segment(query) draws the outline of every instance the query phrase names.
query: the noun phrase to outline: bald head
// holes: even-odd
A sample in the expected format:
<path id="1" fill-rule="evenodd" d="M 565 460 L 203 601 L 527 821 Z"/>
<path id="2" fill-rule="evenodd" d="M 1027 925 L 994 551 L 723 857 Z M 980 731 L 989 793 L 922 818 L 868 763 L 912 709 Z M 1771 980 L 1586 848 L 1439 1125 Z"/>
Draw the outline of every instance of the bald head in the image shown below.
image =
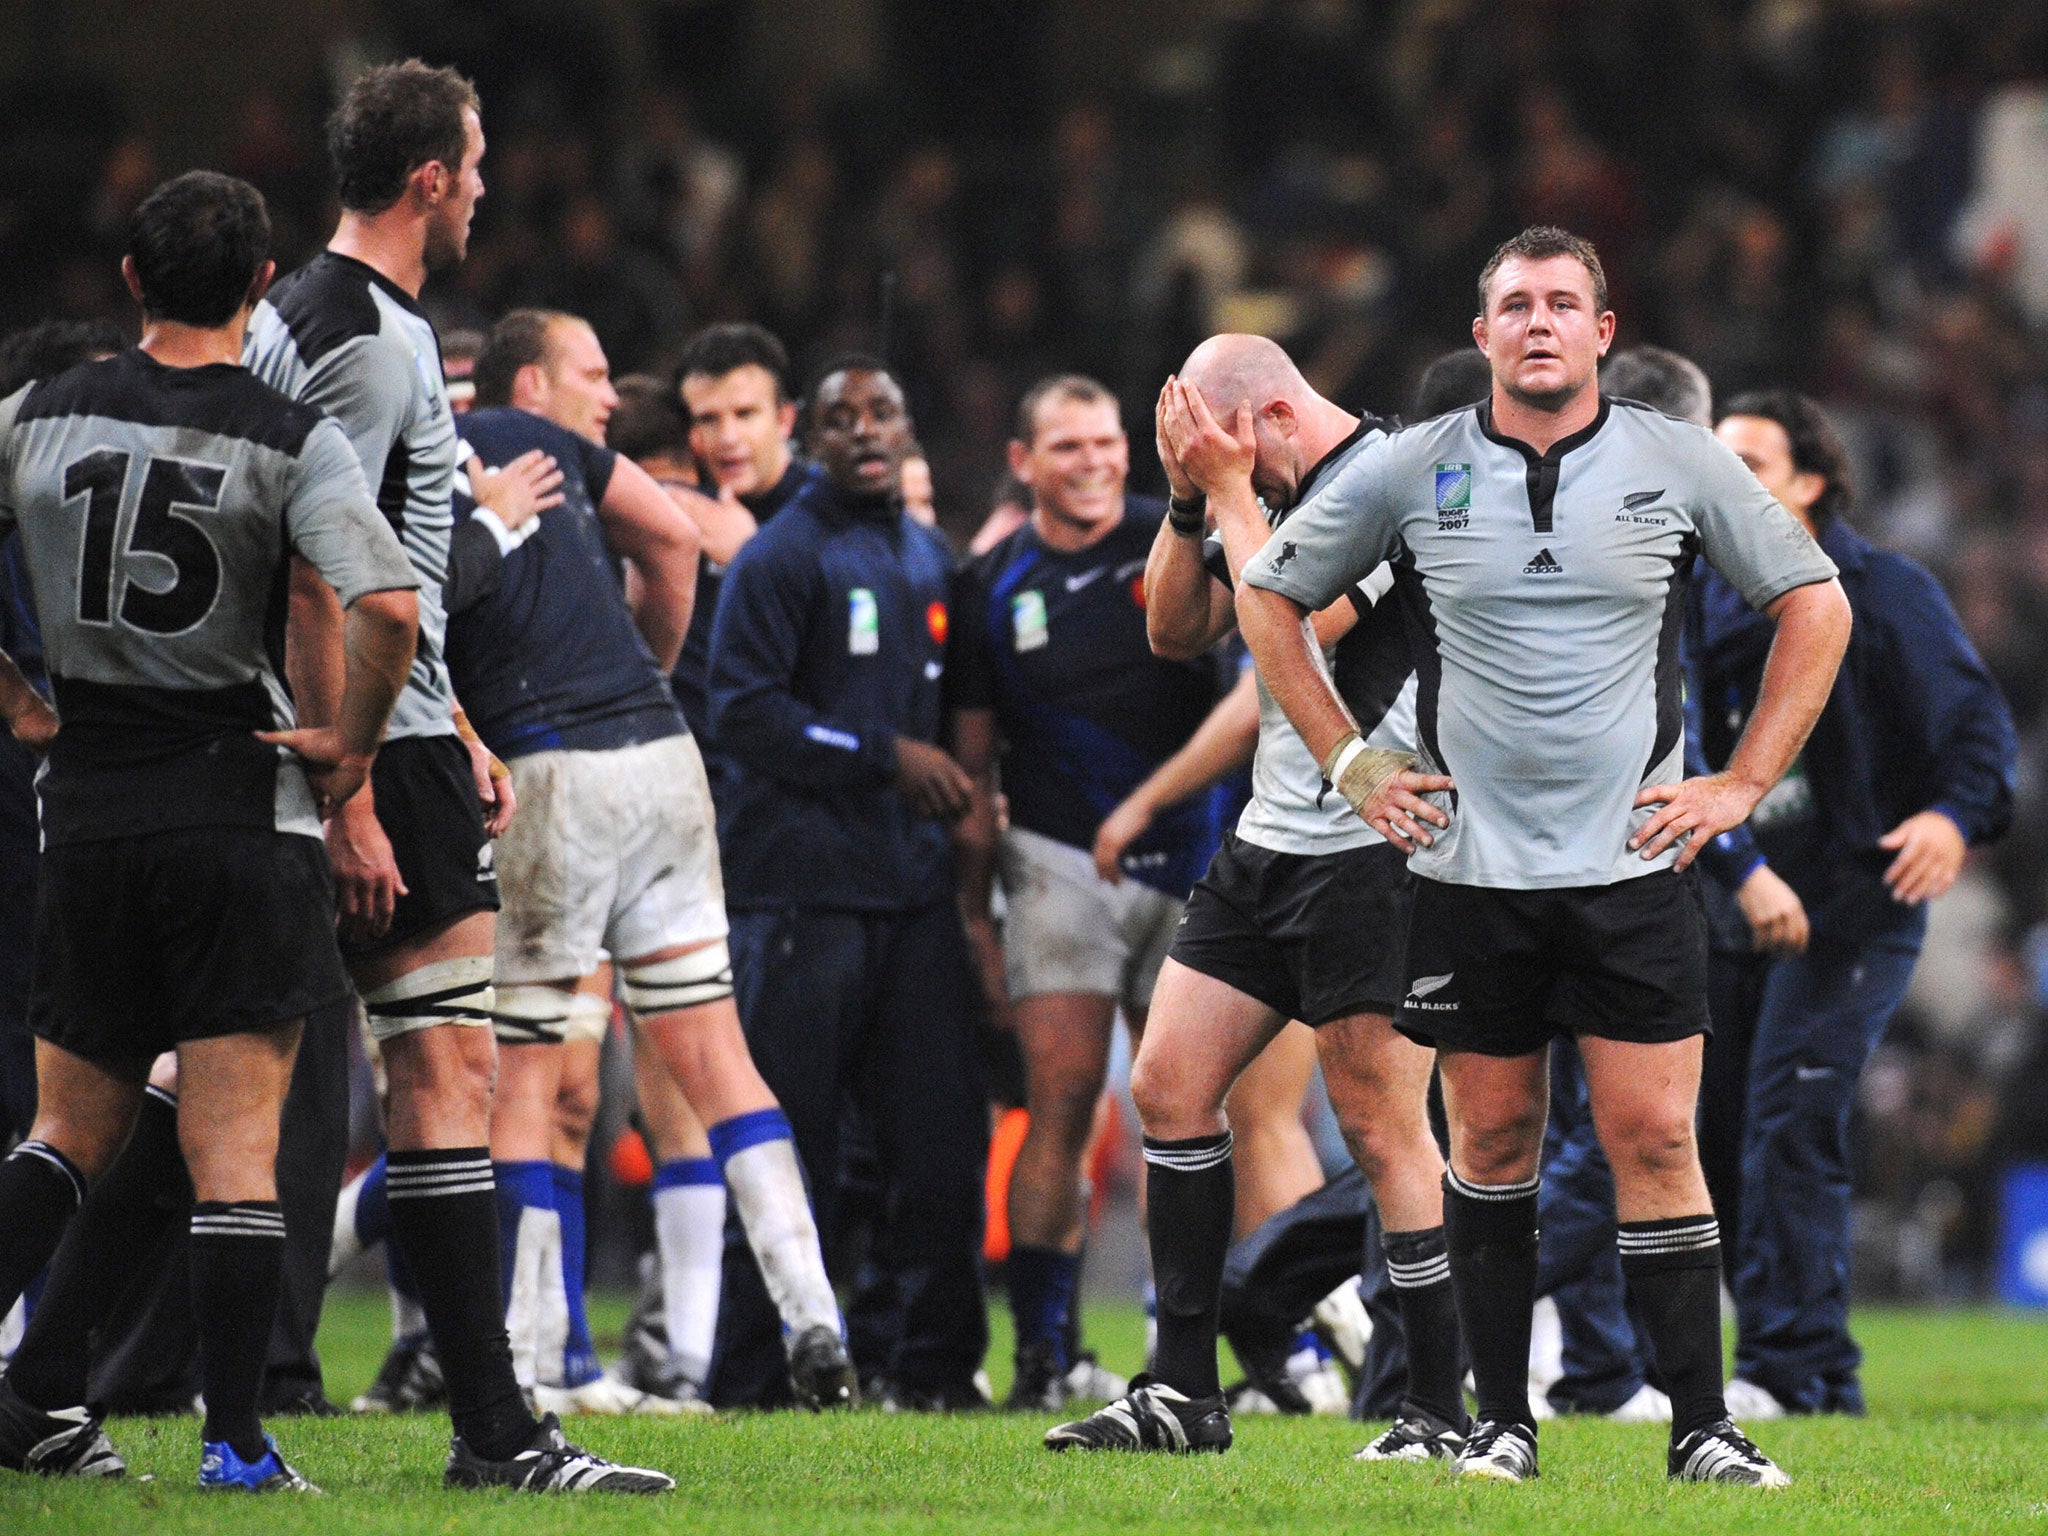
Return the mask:
<path id="1" fill-rule="evenodd" d="M 1202 342 L 1189 356 L 1181 372 L 1183 381 L 1199 389 L 1218 419 L 1227 421 L 1240 405 L 1249 405 L 1256 413 L 1276 401 L 1284 401 L 1298 414 L 1307 403 L 1319 399 L 1284 349 L 1266 337 L 1225 332 Z"/>
<path id="2" fill-rule="evenodd" d="M 1240 408 L 1250 409 L 1256 452 L 1252 475 L 1253 488 L 1271 509 L 1291 508 L 1308 473 L 1355 430 L 1359 420 L 1323 397 L 1310 385 L 1284 349 L 1266 337 L 1246 334 L 1221 334 L 1207 339 L 1190 354 L 1180 374 L 1181 383 L 1198 393 L 1220 425 L 1231 431 Z"/>

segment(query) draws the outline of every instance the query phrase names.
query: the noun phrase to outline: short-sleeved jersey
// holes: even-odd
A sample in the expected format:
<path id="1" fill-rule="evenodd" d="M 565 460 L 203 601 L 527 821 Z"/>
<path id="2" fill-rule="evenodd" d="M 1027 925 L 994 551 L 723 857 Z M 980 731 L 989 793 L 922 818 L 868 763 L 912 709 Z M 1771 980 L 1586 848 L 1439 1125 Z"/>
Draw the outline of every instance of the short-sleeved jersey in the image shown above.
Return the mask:
<path id="1" fill-rule="evenodd" d="M 1835 574 L 1835 566 L 1732 453 L 1704 429 L 1627 401 L 1602 399 L 1595 421 L 1542 454 L 1497 432 L 1485 403 L 1409 427 L 1351 457 L 1253 558 L 1245 580 L 1312 608 L 1322 607 L 1385 559 L 1393 562 L 1393 594 L 1408 622 L 1418 670 L 1417 731 L 1425 764 L 1457 780 L 1451 825 L 1410 859 L 1416 873 L 1443 882 L 1522 890 L 1604 885 L 1670 866 L 1678 849 L 1647 862 L 1626 847 L 1627 837 L 1654 812 L 1633 805 L 1641 787 L 1682 777 L 1683 726 L 1678 644 L 1693 558 L 1700 553 L 1756 607 Z"/>
<path id="2" fill-rule="evenodd" d="M 686 727 L 664 677 L 632 619 L 597 513 L 616 464 L 617 454 L 532 413 L 509 407 L 472 411 L 462 420 L 462 436 L 487 466 L 498 469 L 534 448 L 553 456 L 562 473 L 561 504 L 537 514 L 532 532 L 506 554 L 495 589 L 449 618 L 446 656 L 466 713 L 482 738 L 501 759 L 547 750 L 611 750 L 683 733 Z M 466 495 L 457 493 L 457 517 L 466 519 L 475 509 Z"/>
<path id="3" fill-rule="evenodd" d="M 448 569 L 458 439 L 434 330 L 411 296 L 368 265 L 327 250 L 278 284 L 256 309 L 245 343 L 244 361 L 264 382 L 336 419 L 352 443 L 381 510 L 399 536 L 419 578 L 419 638 L 411 672 L 387 728 L 387 739 L 453 734 L 453 695 L 444 655 L 446 619 L 441 593 Z"/>
<path id="4" fill-rule="evenodd" d="M 1261 723 L 1252 774 L 1253 795 L 1236 822 L 1238 837 L 1270 851 L 1316 857 L 1383 842 L 1384 838 L 1323 783 L 1320 766 L 1261 680 L 1257 686 Z M 1348 596 L 1358 615 L 1353 628 L 1321 653 L 1324 667 L 1369 746 L 1396 751 L 1415 752 L 1415 672 L 1405 625 L 1395 604 L 1381 602 L 1391 585 L 1391 569 L 1383 565 L 1352 587 Z M 1305 476 L 1295 506 L 1302 505 L 1334 470 L 1399 424 L 1367 415 L 1354 432 Z M 1213 534 L 1205 546 L 1205 563 L 1226 586 L 1232 583 L 1219 539 Z M 1289 512 L 1266 510 L 1275 528 L 1285 522 Z"/>
<path id="5" fill-rule="evenodd" d="M 337 424 L 265 386 L 239 366 L 169 368 L 134 349 L 29 386 L 0 405 L 0 533 L 18 526 L 61 726 L 39 784 L 44 838 L 48 846 L 219 824 L 262 827 L 319 837 L 321 829 L 303 772 L 290 753 L 254 740 L 254 731 L 287 728 L 295 721 L 282 674 L 288 555 L 309 559 L 347 604 L 369 591 L 413 589 L 417 581 L 393 532 L 377 514 L 355 454 Z"/>
<path id="6" fill-rule="evenodd" d="M 1217 702 L 1225 682 L 1222 658 L 1214 654 L 1181 663 L 1153 655 L 1145 627 L 1143 573 L 1166 508 L 1154 499 L 1128 498 L 1117 526 L 1086 549 L 1062 552 L 1048 545 L 1030 521 L 962 570 L 956 582 L 947 668 L 950 708 L 993 710 L 1000 735 L 1002 784 L 1014 825 L 1078 848 L 1091 849 L 1102 820 L 1186 742 Z M 1216 796 L 1205 793 L 1162 811 L 1123 857 L 1126 874 L 1183 899 L 1212 857 L 1219 833 Z"/>

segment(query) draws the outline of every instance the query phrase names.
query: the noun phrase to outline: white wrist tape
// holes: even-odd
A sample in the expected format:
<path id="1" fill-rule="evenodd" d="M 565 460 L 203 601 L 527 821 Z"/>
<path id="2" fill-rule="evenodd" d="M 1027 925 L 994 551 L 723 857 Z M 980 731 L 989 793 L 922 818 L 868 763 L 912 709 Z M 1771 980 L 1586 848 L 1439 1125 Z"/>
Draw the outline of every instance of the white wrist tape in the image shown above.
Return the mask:
<path id="1" fill-rule="evenodd" d="M 508 555 L 533 535 L 538 525 L 537 517 L 528 519 L 516 530 L 509 529 L 495 512 L 486 506 L 479 505 L 472 515 L 491 535 L 502 555 Z"/>
<path id="2" fill-rule="evenodd" d="M 1355 760 L 1367 750 L 1366 744 L 1362 737 L 1353 732 L 1339 749 L 1325 774 L 1326 779 L 1334 786 L 1340 785 L 1346 770 Z"/>

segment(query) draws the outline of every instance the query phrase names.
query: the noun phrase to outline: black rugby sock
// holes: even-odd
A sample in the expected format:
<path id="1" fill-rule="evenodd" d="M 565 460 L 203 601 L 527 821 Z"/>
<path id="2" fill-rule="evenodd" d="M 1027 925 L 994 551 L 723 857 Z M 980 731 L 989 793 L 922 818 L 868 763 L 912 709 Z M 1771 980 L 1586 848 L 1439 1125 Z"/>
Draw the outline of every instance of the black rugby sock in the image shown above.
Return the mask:
<path id="1" fill-rule="evenodd" d="M 1729 1416 L 1725 1405 L 1719 1288 L 1721 1248 L 1716 1217 L 1709 1214 L 1619 1224 L 1617 1242 L 1623 1272 L 1640 1309 L 1655 1361 L 1673 1405 L 1672 1439 L 1675 1444 L 1694 1430 L 1710 1427 Z"/>
<path id="2" fill-rule="evenodd" d="M 175 1095 L 153 1086 L 146 1092 L 129 1144 L 94 1189 L 56 1251 L 45 1288 L 6 1374 L 17 1393 L 31 1405 L 48 1410 L 81 1405 L 87 1400 L 91 1337 L 134 1281 L 135 1256 L 151 1252 L 174 1225 L 187 1219 L 193 1195 L 178 1139 Z"/>
<path id="3" fill-rule="evenodd" d="M 505 1460 L 529 1443 L 536 1425 L 515 1380 L 504 1317 L 499 1260 L 499 1219 L 488 1147 L 389 1152 L 386 1179 L 392 1235 L 414 1276 L 447 1384 L 453 1429 L 478 1455 L 490 1460 Z"/>
<path id="4" fill-rule="evenodd" d="M 0 1245 L 0 1316 L 5 1314 L 55 1251 L 66 1227 L 85 1199 L 86 1181 L 77 1167 L 59 1150 L 33 1138 L 17 1145 L 0 1164 L 0 1229 L 7 1237 Z"/>
<path id="5" fill-rule="evenodd" d="M 1539 1179 L 1512 1185 L 1488 1186 L 1473 1184 L 1447 1169 L 1444 1182 L 1444 1227 L 1457 1314 L 1472 1361 L 1479 1419 L 1535 1427 L 1526 1385 L 1538 1252 L 1537 1206 Z"/>
<path id="6" fill-rule="evenodd" d="M 1143 1138 L 1147 1177 L 1149 1240 L 1157 1301 L 1157 1344 L 1154 1373 L 1159 1380 L 1194 1399 L 1220 1396 L 1217 1349 L 1222 1272 L 1234 1221 L 1234 1173 L 1231 1161 L 1232 1137 L 1227 1129 L 1216 1135 L 1171 1141 Z"/>
<path id="7" fill-rule="evenodd" d="M 209 1442 L 227 1442 L 245 1463 L 260 1460 L 266 1452 L 257 1406 L 279 1297 L 285 1226 L 277 1201 L 197 1202 L 191 1212 L 190 1264 L 192 1305 L 198 1333 L 206 1414 L 202 1438 Z"/>
<path id="8" fill-rule="evenodd" d="M 1382 1233 L 1389 1279 L 1395 1291 L 1408 1351 L 1408 1388 L 1402 1404 L 1404 1412 L 1414 1407 L 1461 1428 L 1466 1423 L 1461 1386 L 1460 1336 L 1444 1229 L 1441 1225 L 1426 1229 Z"/>

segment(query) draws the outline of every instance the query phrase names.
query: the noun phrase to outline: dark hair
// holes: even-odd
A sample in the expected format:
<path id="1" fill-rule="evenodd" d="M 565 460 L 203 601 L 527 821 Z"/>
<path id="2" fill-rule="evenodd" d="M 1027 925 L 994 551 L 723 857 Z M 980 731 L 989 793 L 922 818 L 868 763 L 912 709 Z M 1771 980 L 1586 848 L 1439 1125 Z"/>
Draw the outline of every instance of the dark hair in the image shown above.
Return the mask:
<path id="1" fill-rule="evenodd" d="M 606 446 L 635 461 L 658 455 L 687 456 L 690 420 L 669 383 L 651 374 L 632 374 L 614 381 L 618 400 L 606 427 Z"/>
<path id="2" fill-rule="evenodd" d="M 1014 434 L 1016 439 L 1028 446 L 1035 440 L 1040 409 L 1049 399 L 1087 404 L 1107 403 L 1120 409 L 1120 404 L 1113 392 L 1096 380 L 1080 374 L 1068 373 L 1042 378 L 1028 388 L 1018 404 Z"/>
<path id="3" fill-rule="evenodd" d="M 1536 261 L 1567 255 L 1580 262 L 1591 276 L 1595 313 L 1605 312 L 1610 306 L 1607 280 L 1595 248 L 1584 238 L 1553 226 L 1532 226 L 1504 242 L 1492 253 L 1479 275 L 1477 291 L 1480 315 L 1486 312 L 1490 282 L 1502 264 L 1513 257 Z"/>
<path id="4" fill-rule="evenodd" d="M 1491 368 L 1486 356 L 1474 347 L 1464 347 L 1439 356 L 1427 366 L 1418 382 L 1411 405 L 1410 420 L 1421 421 L 1475 404 L 1487 398 L 1491 391 Z"/>
<path id="5" fill-rule="evenodd" d="M 842 373 L 858 371 L 878 374 L 888 378 L 901 390 L 901 383 L 885 363 L 870 354 L 855 352 L 845 352 L 830 357 L 810 375 L 805 394 L 809 416 L 815 417 L 819 390 L 826 381 Z"/>
<path id="6" fill-rule="evenodd" d="M 477 406 L 510 406 L 513 382 L 520 369 L 533 364 L 545 364 L 551 354 L 550 331 L 555 323 L 577 318 L 562 312 L 535 308 L 523 308 L 511 310 L 493 326 L 476 358 L 472 373 Z"/>
<path id="7" fill-rule="evenodd" d="M 126 343 L 119 329 L 107 320 L 72 321 L 53 320 L 26 327 L 0 339 L 0 399 L 10 395 L 30 381 L 52 378 L 83 362 L 123 350 Z"/>
<path id="8" fill-rule="evenodd" d="M 1770 420 L 1781 426 L 1787 437 L 1795 470 L 1822 475 L 1827 485 L 1810 510 L 1816 525 L 1847 512 L 1855 493 L 1848 454 L 1830 418 L 1813 398 L 1787 388 L 1746 392 L 1729 401 L 1718 419 L 1744 415 Z"/>
<path id="9" fill-rule="evenodd" d="M 753 364 L 768 370 L 775 382 L 778 405 L 790 399 L 790 361 L 782 342 L 764 327 L 750 322 L 717 323 L 698 332 L 687 341 L 674 371 L 674 388 L 678 396 L 686 377 L 719 378 L 739 368 Z"/>
<path id="10" fill-rule="evenodd" d="M 327 122 L 328 149 L 336 172 L 340 203 L 348 210 L 373 215 L 397 203 L 411 174 L 423 165 L 438 161 L 454 172 L 460 168 L 466 145 L 464 111 L 481 111 L 475 85 L 452 68 L 432 68 L 416 58 L 372 68 L 356 78 Z"/>
<path id="11" fill-rule="evenodd" d="M 1702 368 L 1683 355 L 1658 346 L 1640 345 L 1610 356 L 1600 369 L 1601 387 L 1605 393 L 1638 401 L 1671 416 L 1701 425 L 1712 423 L 1712 388 Z"/>
<path id="12" fill-rule="evenodd" d="M 208 328 L 225 325 L 241 307 L 268 255 L 271 226 L 262 195 L 245 181 L 217 173 L 194 170 L 161 184 L 130 217 L 127 256 L 134 262 L 144 313 L 153 318 Z"/>

